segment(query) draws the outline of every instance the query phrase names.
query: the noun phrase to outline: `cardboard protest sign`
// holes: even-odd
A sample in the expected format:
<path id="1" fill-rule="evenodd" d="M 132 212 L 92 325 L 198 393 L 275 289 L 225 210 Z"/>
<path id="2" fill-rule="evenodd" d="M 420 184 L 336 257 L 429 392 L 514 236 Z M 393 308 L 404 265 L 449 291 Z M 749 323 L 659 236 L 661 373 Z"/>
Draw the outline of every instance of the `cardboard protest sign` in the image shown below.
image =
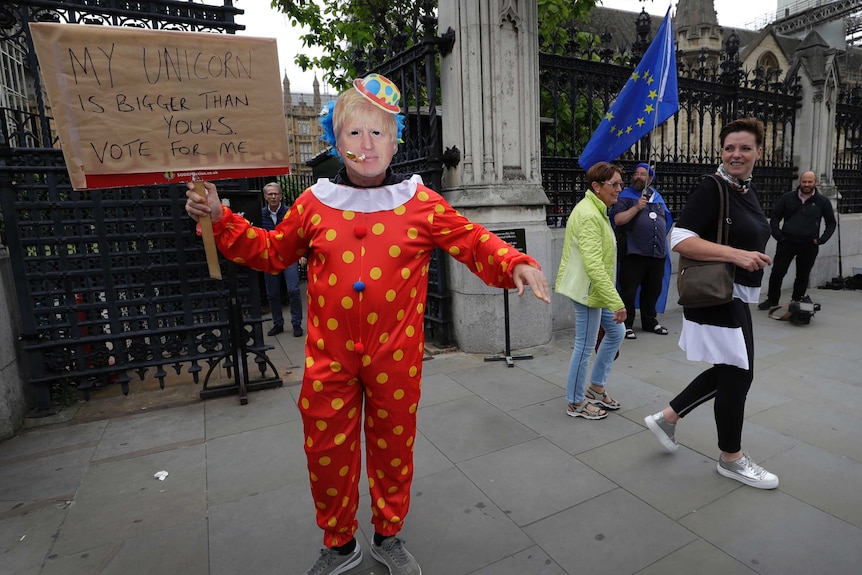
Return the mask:
<path id="1" fill-rule="evenodd" d="M 30 27 L 50 105 L 73 187 L 79 189 L 161 184 L 289 173 L 289 158 L 276 40 L 207 33 L 145 30 L 133 28 L 71 24 L 31 23 Z"/>

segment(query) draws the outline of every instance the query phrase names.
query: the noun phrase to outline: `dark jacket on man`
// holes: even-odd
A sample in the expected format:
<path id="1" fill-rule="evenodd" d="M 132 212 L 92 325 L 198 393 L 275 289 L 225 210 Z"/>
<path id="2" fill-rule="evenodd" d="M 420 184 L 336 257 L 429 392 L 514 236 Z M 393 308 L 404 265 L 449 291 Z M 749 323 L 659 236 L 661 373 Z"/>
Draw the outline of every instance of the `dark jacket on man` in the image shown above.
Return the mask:
<path id="1" fill-rule="evenodd" d="M 803 203 L 799 198 L 799 190 L 784 193 L 773 206 L 771 217 L 771 236 L 780 242 L 785 240 L 806 241 L 817 239 L 818 245 L 823 245 L 829 240 L 835 231 L 837 224 L 831 201 L 815 189 L 814 195 Z M 825 221 L 825 228 L 821 236 L 820 231 L 821 218 Z"/>

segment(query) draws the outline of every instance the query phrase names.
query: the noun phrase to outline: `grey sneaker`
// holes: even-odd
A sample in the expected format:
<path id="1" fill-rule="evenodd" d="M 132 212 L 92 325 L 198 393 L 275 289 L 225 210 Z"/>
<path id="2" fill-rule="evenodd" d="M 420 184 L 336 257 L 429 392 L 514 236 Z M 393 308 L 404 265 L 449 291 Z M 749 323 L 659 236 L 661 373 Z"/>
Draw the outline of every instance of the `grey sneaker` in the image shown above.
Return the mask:
<path id="1" fill-rule="evenodd" d="M 403 540 L 395 536 L 385 538 L 380 546 L 371 544 L 371 556 L 388 567 L 390 575 L 421 575 L 421 569 L 413 556 L 405 549 Z"/>
<path id="2" fill-rule="evenodd" d="M 362 560 L 362 554 L 359 542 L 357 539 L 355 548 L 353 552 L 346 555 L 339 555 L 338 552 L 330 548 L 325 548 L 320 550 L 320 556 L 317 561 L 306 573 L 306 575 L 336 575 L 345 573 L 354 567 L 360 564 Z"/>
<path id="3" fill-rule="evenodd" d="M 664 417 L 663 412 L 658 413 L 646 416 L 644 420 L 649 430 L 651 430 L 661 443 L 663 447 L 669 451 L 675 451 L 678 447 L 675 437 L 675 428 L 676 424 L 669 423 Z"/>
<path id="4" fill-rule="evenodd" d="M 734 479 L 749 486 L 761 489 L 773 489 L 778 487 L 779 483 L 778 477 L 774 474 L 769 472 L 762 467 L 751 460 L 747 453 L 743 453 L 741 458 L 733 462 L 725 462 L 720 456 L 718 461 L 717 468 L 718 473 L 726 477 Z"/>

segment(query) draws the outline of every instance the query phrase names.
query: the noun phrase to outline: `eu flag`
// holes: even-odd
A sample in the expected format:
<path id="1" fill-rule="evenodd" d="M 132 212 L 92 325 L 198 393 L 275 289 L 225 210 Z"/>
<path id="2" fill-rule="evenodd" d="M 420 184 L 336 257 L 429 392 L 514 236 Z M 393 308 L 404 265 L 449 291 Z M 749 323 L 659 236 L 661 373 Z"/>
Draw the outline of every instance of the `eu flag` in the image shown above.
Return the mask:
<path id="1" fill-rule="evenodd" d="M 641 138 L 672 116 L 679 108 L 674 37 L 669 8 L 657 33 L 640 62 L 610 107 L 577 161 L 585 171 L 598 161 L 614 161 L 629 149 Z"/>

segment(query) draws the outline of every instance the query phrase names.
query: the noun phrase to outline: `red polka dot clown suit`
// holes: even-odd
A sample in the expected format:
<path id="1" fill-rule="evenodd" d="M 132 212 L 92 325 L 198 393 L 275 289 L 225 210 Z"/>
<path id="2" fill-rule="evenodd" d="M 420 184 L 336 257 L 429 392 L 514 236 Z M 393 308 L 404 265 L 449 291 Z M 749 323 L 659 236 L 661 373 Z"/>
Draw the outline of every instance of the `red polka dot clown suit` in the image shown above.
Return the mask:
<path id="1" fill-rule="evenodd" d="M 399 532 L 409 507 L 424 340 L 423 320 L 430 255 L 437 246 L 466 265 L 488 285 L 513 289 L 511 270 L 519 262 L 539 267 L 537 262 L 458 213 L 438 194 L 422 184 L 420 176 L 405 178 L 391 174 L 380 188 L 358 188 L 322 180 L 301 194 L 273 232 L 251 227 L 245 219 L 229 211 L 213 226 L 219 248 L 232 261 L 274 274 L 309 252 L 308 317 L 305 369 L 299 403 L 305 431 L 305 448 L 318 525 L 323 529 L 325 546 L 340 546 L 350 541 L 357 527 L 358 487 L 361 469 L 360 432 L 364 425 L 368 477 L 375 530 L 388 537 Z"/>

